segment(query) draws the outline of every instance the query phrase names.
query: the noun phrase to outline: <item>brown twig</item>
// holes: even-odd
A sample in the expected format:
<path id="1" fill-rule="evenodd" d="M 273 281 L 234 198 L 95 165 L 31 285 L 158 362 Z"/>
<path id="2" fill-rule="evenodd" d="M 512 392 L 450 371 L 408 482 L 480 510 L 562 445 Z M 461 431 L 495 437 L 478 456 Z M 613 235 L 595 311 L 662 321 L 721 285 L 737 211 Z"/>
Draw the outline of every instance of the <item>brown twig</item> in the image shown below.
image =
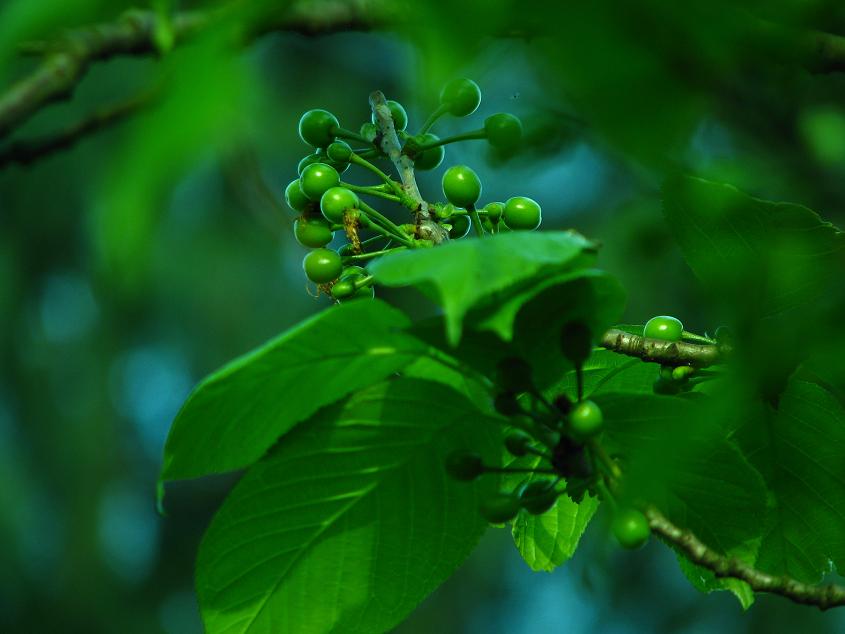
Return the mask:
<path id="1" fill-rule="evenodd" d="M 845 605 L 845 587 L 833 584 L 821 586 L 815 586 L 798 581 L 787 576 L 776 576 L 763 572 L 736 558 L 722 555 L 707 546 L 691 532 L 675 525 L 658 510 L 652 507 L 645 510 L 652 531 L 681 550 L 692 562 L 711 571 L 719 578 L 734 578 L 745 582 L 756 592 L 766 592 L 780 595 L 800 604 L 815 606 L 822 610 Z"/>
<path id="2" fill-rule="evenodd" d="M 629 356 L 636 357 L 648 362 L 654 362 L 669 365 L 691 365 L 697 367 L 704 367 L 723 362 L 726 355 L 729 351 L 726 347 L 712 344 L 697 344 L 681 341 L 675 342 L 649 338 L 636 335 L 617 329 L 610 329 L 604 333 L 599 345 L 615 352 Z"/>

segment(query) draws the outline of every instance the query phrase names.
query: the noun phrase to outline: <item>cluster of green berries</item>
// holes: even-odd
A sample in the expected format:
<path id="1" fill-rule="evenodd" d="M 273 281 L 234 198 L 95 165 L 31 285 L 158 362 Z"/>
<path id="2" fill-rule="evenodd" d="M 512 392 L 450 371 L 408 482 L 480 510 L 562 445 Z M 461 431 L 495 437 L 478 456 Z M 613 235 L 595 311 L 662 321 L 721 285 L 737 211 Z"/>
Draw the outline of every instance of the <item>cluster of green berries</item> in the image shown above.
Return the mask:
<path id="1" fill-rule="evenodd" d="M 465 450 L 454 451 L 446 457 L 446 471 L 455 479 L 469 483 L 487 473 L 527 473 L 527 477 L 511 490 L 501 491 L 482 501 L 479 511 L 490 523 L 499 524 L 512 520 L 522 511 L 535 515 L 546 513 L 553 508 L 559 496 L 565 494 L 579 503 L 588 491 L 601 494 L 609 489 L 603 485 L 617 477 L 618 465 L 601 449 L 600 438 L 604 425 L 604 416 L 598 404 L 582 397 L 581 368 L 592 352 L 593 338 L 589 326 L 580 320 L 563 325 L 560 334 L 561 354 L 573 364 L 579 376 L 577 400 L 562 394 L 549 400 L 536 388 L 530 364 L 519 358 L 506 358 L 498 363 L 493 381 L 497 389 L 493 404 L 496 411 L 508 420 L 508 429 L 504 436 L 504 449 L 515 459 L 506 467 L 487 465 L 479 454 Z M 615 501 L 611 500 L 614 511 L 613 531 L 620 544 L 627 548 L 637 548 L 647 541 L 650 531 L 647 520 L 641 512 L 633 508 L 617 509 Z"/>
<path id="2" fill-rule="evenodd" d="M 298 126 L 299 137 L 313 150 L 298 163 L 298 178 L 290 182 L 285 191 L 286 204 L 298 215 L 294 223 L 294 236 L 301 245 L 312 250 L 303 259 L 303 268 L 307 278 L 338 301 L 373 296 L 372 279 L 363 267 L 373 258 L 394 250 L 433 246 L 432 241 L 419 235 L 419 202 L 410 198 L 401 184 L 376 164 L 387 159 L 381 142 L 390 129 L 379 125 L 376 113 L 355 132 L 344 128 L 334 114 L 322 109 L 313 109 L 303 113 Z M 481 129 L 442 139 L 429 130 L 442 115 L 465 117 L 478 110 L 482 93 L 474 80 L 456 79 L 443 86 L 438 106 L 416 135 L 408 133 L 409 118 L 405 108 L 395 100 L 385 100 L 402 154 L 411 159 L 417 170 L 432 170 L 444 161 L 446 144 L 471 139 L 484 139 L 501 152 L 515 152 L 522 139 L 522 122 L 512 114 L 501 113 L 488 116 Z M 536 229 L 541 221 L 541 210 L 537 201 L 519 195 L 504 202 L 492 202 L 478 208 L 483 187 L 478 175 L 468 166 L 456 165 L 446 170 L 441 181 L 446 203 L 429 203 L 432 219 L 443 226 L 451 239 L 463 238 L 475 223 L 478 235 L 503 231 Z M 380 180 L 374 185 L 357 185 L 342 181 L 341 177 L 353 164 Z M 405 218 L 396 222 L 372 206 L 387 202 L 404 207 Z M 339 231 L 344 233 L 349 241 L 338 249 L 330 248 Z"/>

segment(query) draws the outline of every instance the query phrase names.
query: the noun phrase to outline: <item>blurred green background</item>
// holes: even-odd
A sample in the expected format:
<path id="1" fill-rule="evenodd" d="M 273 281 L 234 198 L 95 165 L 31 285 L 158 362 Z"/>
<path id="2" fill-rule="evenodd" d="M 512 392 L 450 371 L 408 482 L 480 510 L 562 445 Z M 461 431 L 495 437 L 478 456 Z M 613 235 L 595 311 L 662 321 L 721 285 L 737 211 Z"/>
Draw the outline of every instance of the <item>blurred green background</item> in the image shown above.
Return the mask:
<path id="1" fill-rule="evenodd" d="M 425 197 L 437 200 L 441 172 L 454 163 L 470 164 L 485 181 L 484 202 L 525 194 L 542 203 L 545 229 L 573 227 L 603 243 L 602 262 L 629 290 L 627 322 L 642 323 L 654 314 L 677 314 L 692 331 L 718 326 L 660 216 L 660 183 L 678 170 L 733 183 L 753 195 L 807 204 L 841 226 L 845 220 L 845 77 L 806 43 L 815 29 L 845 34 L 845 7 L 835 2 L 491 2 L 337 2 L 223 3 L 221 17 L 202 33 L 166 54 L 115 58 L 92 64 L 70 99 L 48 106 L 15 130 L 2 146 L 55 133 L 104 107 L 144 94 L 144 105 L 127 119 L 29 165 L 2 164 L 0 176 L 0 632 L 189 633 L 202 631 L 192 590 L 192 566 L 199 538 L 233 478 L 186 483 L 169 489 L 164 518 L 155 512 L 155 483 L 169 422 L 193 384 L 205 374 L 328 304 L 309 295 L 299 264 L 305 251 L 292 239 L 293 218 L 281 195 L 307 150 L 296 134 L 297 117 L 309 107 L 329 108 L 351 130 L 369 118 L 368 93 L 377 87 L 406 106 L 414 130 L 434 108 L 441 83 L 458 75 L 475 79 L 483 90 L 482 108 L 468 121 L 446 117 L 434 129 L 440 135 L 478 128 L 486 115 L 505 110 L 523 117 L 528 134 L 525 149 L 514 157 L 495 156 L 482 140 L 449 147 L 443 166 L 418 178 Z M 745 614 L 731 595 L 698 595 L 683 578 L 669 550 L 654 542 L 638 554 L 621 553 L 606 537 L 606 517 L 598 516 L 573 561 L 552 574 L 530 573 L 502 530 L 491 530 L 467 565 L 417 610 L 399 632 L 845 632 L 845 611 L 822 613 L 765 596 Z M 128 4 L 90 0 L 9 0 L 0 6 L 0 79 L 5 87 L 31 72 L 40 60 L 17 54 L 20 42 L 56 38 L 68 27 L 117 19 Z M 152 3 L 157 11 L 212 10 L 208 3 L 164 1 Z M 408 292 L 381 295 L 413 311 L 419 300 Z"/>

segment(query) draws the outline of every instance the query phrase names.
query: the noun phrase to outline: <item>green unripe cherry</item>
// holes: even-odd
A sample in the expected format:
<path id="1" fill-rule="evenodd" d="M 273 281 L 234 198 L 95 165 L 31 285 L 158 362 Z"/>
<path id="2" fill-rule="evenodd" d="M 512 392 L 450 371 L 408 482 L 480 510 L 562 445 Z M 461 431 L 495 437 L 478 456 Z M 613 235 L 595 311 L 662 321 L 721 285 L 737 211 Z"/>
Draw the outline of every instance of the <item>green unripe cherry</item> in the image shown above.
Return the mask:
<path id="1" fill-rule="evenodd" d="M 453 478 L 460 481 L 471 481 L 477 479 L 484 471 L 482 459 L 480 455 L 473 452 L 462 450 L 458 450 L 450 453 L 446 458 L 445 465 L 447 473 Z"/>
<path id="2" fill-rule="evenodd" d="M 332 286 L 331 293 L 332 297 L 337 300 L 349 298 L 355 295 L 356 291 L 354 284 L 351 280 L 345 280 L 341 279 Z"/>
<path id="3" fill-rule="evenodd" d="M 337 224 L 342 224 L 344 213 L 348 210 L 353 209 L 357 209 L 360 203 L 358 196 L 353 192 L 345 187 L 335 186 L 325 191 L 320 200 L 320 208 L 323 215 L 328 221 Z"/>
<path id="4" fill-rule="evenodd" d="M 480 179 L 472 169 L 464 165 L 456 165 L 447 169 L 442 178 L 442 186 L 444 194 L 449 201 L 457 207 L 466 208 L 473 207 L 481 195 L 482 187 Z"/>
<path id="5" fill-rule="evenodd" d="M 416 169 L 425 171 L 434 169 L 441 164 L 445 156 L 445 150 L 444 146 L 438 146 L 423 151 L 416 155 L 414 161 L 414 165 Z M 416 137 L 417 144 L 423 145 L 438 141 L 439 137 L 431 133 L 426 133 Z"/>
<path id="6" fill-rule="evenodd" d="M 680 341 L 683 331 L 683 325 L 681 321 L 671 316 L 657 316 L 650 319 L 646 324 L 644 330 L 644 336 L 648 338 L 652 338 L 670 341 Z"/>
<path id="7" fill-rule="evenodd" d="M 313 203 L 305 196 L 300 187 L 300 181 L 297 179 L 288 184 L 285 191 L 285 200 L 290 208 L 298 212 L 303 212 Z"/>
<path id="8" fill-rule="evenodd" d="M 578 403 L 569 415 L 569 423 L 571 432 L 573 437 L 579 440 L 584 440 L 592 437 L 599 433 L 603 426 L 603 416 L 599 407 L 593 402 L 589 400 L 585 400 Z"/>
<path id="9" fill-rule="evenodd" d="M 337 278 L 342 270 L 342 261 L 340 255 L 329 249 L 323 248 L 319 248 L 307 254 L 303 260 L 303 268 L 308 279 L 317 284 L 325 284 Z"/>
<path id="10" fill-rule="evenodd" d="M 486 204 L 482 209 L 487 212 L 486 217 L 495 225 L 501 220 L 504 210 L 504 203 L 500 202 L 493 202 Z"/>
<path id="11" fill-rule="evenodd" d="M 557 500 L 558 494 L 554 487 L 554 481 L 545 479 L 547 480 L 536 480 L 529 483 L 520 491 L 520 502 L 522 507 L 528 512 L 533 515 L 540 515 L 550 510 Z"/>
<path id="12" fill-rule="evenodd" d="M 467 235 L 471 226 L 471 221 L 468 215 L 464 214 L 459 215 L 455 215 L 448 220 L 452 227 L 449 231 L 449 235 L 450 239 L 460 239 Z"/>
<path id="13" fill-rule="evenodd" d="M 294 234 L 297 241 L 303 246 L 311 248 L 316 248 L 323 247 L 333 240 L 334 234 L 331 230 L 328 222 L 324 219 L 320 217 L 312 218 L 301 217 L 294 222 Z"/>
<path id="14" fill-rule="evenodd" d="M 533 390 L 532 370 L 531 366 L 523 359 L 516 357 L 510 357 L 501 360 L 496 367 L 495 383 L 504 390 L 514 392 L 527 392 Z"/>
<path id="15" fill-rule="evenodd" d="M 323 162 L 326 160 L 326 156 L 318 152 L 316 152 L 306 156 L 302 158 L 298 164 L 297 171 L 298 174 L 301 175 L 303 170 L 309 165 L 314 163 Z"/>
<path id="16" fill-rule="evenodd" d="M 481 504 L 479 509 L 482 516 L 489 522 L 495 524 L 500 524 L 512 520 L 517 514 L 520 509 L 520 500 L 517 496 L 502 493 L 498 493 L 493 497 L 486 500 Z"/>
<path id="17" fill-rule="evenodd" d="M 299 122 L 299 134 L 304 142 L 315 147 L 325 147 L 331 143 L 334 139 L 334 131 L 339 127 L 339 123 L 336 117 L 331 113 L 322 109 L 313 109 L 304 113 Z"/>
<path id="18" fill-rule="evenodd" d="M 641 547 L 647 542 L 650 535 L 650 529 L 647 518 L 637 509 L 628 508 L 626 509 L 620 509 L 615 512 L 612 522 L 612 532 L 622 547 L 629 549 L 636 549 Z"/>
<path id="19" fill-rule="evenodd" d="M 493 114 L 485 120 L 484 125 L 485 133 L 490 144 L 495 148 L 506 151 L 516 148 L 519 144 L 522 138 L 523 128 L 520 119 L 511 114 L 505 113 Z"/>
<path id="20" fill-rule="evenodd" d="M 326 150 L 326 156 L 334 163 L 345 165 L 349 164 L 352 153 L 353 153 L 351 147 L 346 142 L 338 140 L 331 143 Z"/>
<path id="21" fill-rule="evenodd" d="M 362 299 L 373 299 L 375 296 L 375 291 L 373 286 L 363 286 L 358 288 L 352 296 L 347 298 L 342 301 L 348 301 Z"/>
<path id="22" fill-rule="evenodd" d="M 374 140 L 377 135 L 377 127 L 372 122 L 366 122 L 361 125 L 359 132 L 360 135 L 368 141 L 371 142 Z"/>
<path id="23" fill-rule="evenodd" d="M 479 86 L 472 80 L 463 78 L 450 81 L 443 88 L 440 95 L 440 100 L 441 104 L 448 106 L 448 110 L 452 115 L 460 117 L 466 116 L 472 113 L 479 107 L 481 100 L 481 92 Z"/>
<path id="24" fill-rule="evenodd" d="M 396 132 L 407 129 L 408 119 L 407 114 L 403 106 L 396 101 L 388 99 L 386 103 L 390 111 L 393 121 Z M 372 113 L 372 121 L 374 125 L 377 120 L 375 113 Z"/>
<path id="25" fill-rule="evenodd" d="M 315 201 L 319 201 L 324 193 L 331 188 L 337 186 L 340 181 L 340 177 L 336 169 L 324 163 L 314 163 L 306 166 L 300 177 L 300 187 L 303 194 L 309 199 Z"/>
<path id="26" fill-rule="evenodd" d="M 513 197 L 506 201 L 503 213 L 503 219 L 506 226 L 512 230 L 533 230 L 540 226 L 541 220 L 541 209 L 539 204 L 532 199 L 527 197 L 518 196 Z"/>

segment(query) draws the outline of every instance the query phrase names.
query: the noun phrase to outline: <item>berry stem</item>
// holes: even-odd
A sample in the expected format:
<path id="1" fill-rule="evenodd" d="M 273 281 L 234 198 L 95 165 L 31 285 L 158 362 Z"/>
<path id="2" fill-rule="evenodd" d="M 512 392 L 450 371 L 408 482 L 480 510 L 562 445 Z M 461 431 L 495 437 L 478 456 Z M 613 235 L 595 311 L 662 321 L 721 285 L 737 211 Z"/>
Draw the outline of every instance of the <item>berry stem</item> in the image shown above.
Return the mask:
<path id="1" fill-rule="evenodd" d="M 483 228 L 481 224 L 481 220 L 478 211 L 473 204 L 473 206 L 467 206 L 467 211 L 470 215 L 475 232 L 478 237 L 484 237 L 485 233 Z"/>
<path id="2" fill-rule="evenodd" d="M 363 201 L 359 201 L 360 209 L 368 216 L 375 219 L 384 227 L 389 230 L 395 239 L 410 247 L 413 247 L 413 241 L 409 237 L 405 235 L 399 227 L 388 218 L 373 208 Z"/>
<path id="3" fill-rule="evenodd" d="M 605 450 L 597 440 L 594 438 L 588 442 L 588 447 L 590 451 L 599 461 L 605 468 L 610 476 L 614 479 L 619 479 L 622 475 L 621 468 L 612 460 Z"/>
<path id="4" fill-rule="evenodd" d="M 459 134 L 444 138 L 431 142 L 419 145 L 414 147 L 414 152 L 420 152 L 437 147 L 456 142 L 467 140 L 486 139 L 486 134 L 483 128 L 473 131 Z"/>
<path id="5" fill-rule="evenodd" d="M 362 261 L 385 255 L 396 251 L 407 250 L 408 247 L 404 246 L 399 246 L 372 252 L 348 256 L 343 257 L 344 262 L 353 262 Z"/>
<path id="6" fill-rule="evenodd" d="M 367 145 L 371 145 L 371 143 L 365 138 L 359 134 L 341 127 L 333 128 L 333 134 L 337 137 L 352 140 L 354 140 Z"/>
<path id="7" fill-rule="evenodd" d="M 388 193 L 375 187 L 367 186 L 361 186 L 343 182 L 339 185 L 352 191 L 381 198 L 395 202 L 400 202 L 400 199 L 398 195 Z"/>
<path id="8" fill-rule="evenodd" d="M 440 117 L 448 111 L 448 104 L 441 104 L 431 113 L 419 131 L 420 135 L 425 133 L 429 131 L 429 130 Z"/>

